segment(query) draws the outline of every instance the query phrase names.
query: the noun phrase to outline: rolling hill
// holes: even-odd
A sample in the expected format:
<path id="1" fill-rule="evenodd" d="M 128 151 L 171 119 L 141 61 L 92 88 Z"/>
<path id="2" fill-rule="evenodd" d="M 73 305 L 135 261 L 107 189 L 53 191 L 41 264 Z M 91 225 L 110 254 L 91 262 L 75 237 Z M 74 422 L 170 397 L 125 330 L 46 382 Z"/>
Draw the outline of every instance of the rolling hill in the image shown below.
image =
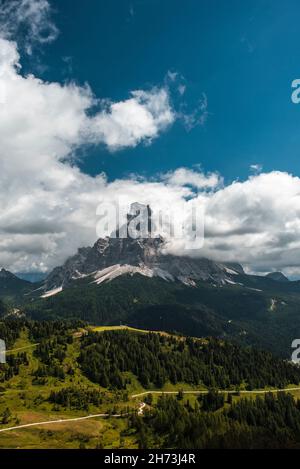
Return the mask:
<path id="1" fill-rule="evenodd" d="M 299 432 L 300 414 L 299 405 L 293 396 L 299 396 L 300 369 L 296 366 L 274 357 L 269 353 L 238 346 L 223 340 L 186 338 L 162 333 L 122 329 L 93 331 L 78 322 L 42 322 L 7 320 L 0 322 L 0 333 L 9 345 L 6 365 L 0 365 L 0 448 L 144 448 L 275 447 L 300 447 Z"/>

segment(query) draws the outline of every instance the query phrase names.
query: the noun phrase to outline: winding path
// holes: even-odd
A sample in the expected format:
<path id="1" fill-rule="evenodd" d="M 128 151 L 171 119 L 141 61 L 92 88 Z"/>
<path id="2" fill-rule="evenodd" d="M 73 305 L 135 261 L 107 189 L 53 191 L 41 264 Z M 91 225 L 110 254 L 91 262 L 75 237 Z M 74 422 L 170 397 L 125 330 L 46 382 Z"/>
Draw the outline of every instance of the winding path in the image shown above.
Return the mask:
<path id="1" fill-rule="evenodd" d="M 50 421 L 37 422 L 26 424 L 0 429 L 0 432 L 5 432 L 13 430 L 17 430 L 19 429 L 45 425 L 61 423 L 69 422 L 73 422 L 85 420 L 89 419 L 103 417 L 101 418 L 108 417 L 119 418 L 126 414 L 120 415 L 122 414 L 116 414 L 112 415 L 108 414 L 102 414 L 104 413 L 100 414 L 95 414 L 82 417 L 63 419 L 52 420 Z"/>
<path id="2" fill-rule="evenodd" d="M 120 418 L 128 415 L 128 413 L 120 414 L 115 414 L 101 413 L 99 414 L 94 414 L 86 416 L 74 418 L 61 419 L 45 421 L 19 425 L 0 429 L 0 433 L 7 432 L 12 430 L 16 430 L 38 426 L 42 426 L 60 423 L 72 422 L 76 422 L 96 418 Z M 273 393 L 278 392 L 300 391 L 300 387 L 295 387 L 291 388 L 277 389 L 267 390 L 256 390 L 252 391 L 244 390 L 239 391 L 240 394 L 263 394 L 271 392 Z M 130 396 L 131 399 L 144 396 L 150 394 L 178 394 L 178 391 L 148 391 L 141 393 Z M 185 394 L 204 394 L 208 393 L 208 390 L 191 390 L 187 391 L 181 391 Z M 143 402 L 141 402 L 137 412 L 139 416 L 143 415 L 146 404 Z M 232 394 L 238 392 L 235 390 L 219 390 L 220 393 Z"/>
<path id="3" fill-rule="evenodd" d="M 4 428 L 0 429 L 0 433 L 9 431 L 38 426 L 42 426 L 60 423 L 72 422 L 76 422 L 96 418 L 120 418 L 128 415 L 128 413 L 120 414 L 112 414 L 103 413 L 99 414 L 94 414 L 86 416 L 74 418 L 60 419 L 46 421 L 40 422 L 36 422 L 9 427 Z M 138 411 L 138 415 L 143 415 L 144 408 L 146 405 L 143 401 L 139 406 Z"/>
<path id="4" fill-rule="evenodd" d="M 299 390 L 300 392 L 300 387 L 294 387 L 292 388 L 277 389 L 255 390 L 239 390 L 241 391 L 233 390 L 218 390 L 219 393 L 228 394 L 233 394 L 237 393 L 242 394 L 260 394 L 271 393 L 284 392 L 295 391 Z M 178 394 L 179 390 L 175 391 L 148 391 L 137 394 L 130 396 L 132 399 L 150 394 L 161 394 L 159 395 L 168 394 Z M 210 391 L 206 390 L 190 390 L 186 391 L 182 391 L 183 394 L 206 394 Z"/>
<path id="5" fill-rule="evenodd" d="M 34 343 L 36 344 L 32 344 L 25 346 L 13 349 L 10 349 L 6 350 L 6 354 L 13 353 L 24 350 L 31 348 L 33 348 L 39 345 L 39 343 Z"/>

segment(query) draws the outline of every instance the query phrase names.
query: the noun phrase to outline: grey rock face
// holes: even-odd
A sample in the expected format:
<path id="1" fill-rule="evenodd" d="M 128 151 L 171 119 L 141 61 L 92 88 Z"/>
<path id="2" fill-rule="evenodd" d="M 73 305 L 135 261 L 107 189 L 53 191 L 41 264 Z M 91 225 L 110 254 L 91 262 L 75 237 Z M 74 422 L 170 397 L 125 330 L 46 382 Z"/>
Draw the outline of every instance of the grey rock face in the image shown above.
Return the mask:
<path id="1" fill-rule="evenodd" d="M 236 274 L 244 272 L 240 265 L 230 265 L 220 264 L 205 258 L 196 258 L 163 254 L 164 241 L 162 237 L 134 238 L 107 237 L 98 239 L 94 246 L 79 249 L 76 255 L 68 259 L 63 266 L 55 268 L 46 280 L 45 287 L 47 291 L 61 287 L 66 287 L 73 281 L 102 271 L 113 266 L 124 266 L 119 271 L 123 273 L 137 271 L 129 267 L 139 267 L 141 271 L 148 275 L 159 276 L 165 279 L 177 280 L 192 286 L 196 280 L 209 281 L 219 284 L 225 284 L 227 280 Z M 151 210 L 147 206 L 146 211 L 147 218 L 145 225 L 151 227 Z M 135 212 L 144 207 L 139 204 L 133 204 L 131 209 Z M 133 217 L 132 210 L 127 218 L 127 229 Z"/>
<path id="2" fill-rule="evenodd" d="M 222 284 L 226 283 L 226 279 L 231 278 L 237 271 L 232 268 L 228 270 L 225 265 L 214 262 L 205 258 L 195 258 L 171 255 L 163 255 L 162 250 L 165 241 L 161 238 L 135 239 L 105 238 L 97 241 L 92 248 L 85 248 L 79 249 L 77 254 L 71 258 L 67 260 L 63 266 L 55 268 L 46 280 L 45 289 L 49 290 L 57 288 L 61 286 L 66 287 L 73 281 L 103 270 L 116 265 L 131 266 L 152 269 L 154 275 L 161 271 L 170 274 L 170 278 L 192 285 L 194 281 L 200 280 L 214 282 L 218 284 Z"/>

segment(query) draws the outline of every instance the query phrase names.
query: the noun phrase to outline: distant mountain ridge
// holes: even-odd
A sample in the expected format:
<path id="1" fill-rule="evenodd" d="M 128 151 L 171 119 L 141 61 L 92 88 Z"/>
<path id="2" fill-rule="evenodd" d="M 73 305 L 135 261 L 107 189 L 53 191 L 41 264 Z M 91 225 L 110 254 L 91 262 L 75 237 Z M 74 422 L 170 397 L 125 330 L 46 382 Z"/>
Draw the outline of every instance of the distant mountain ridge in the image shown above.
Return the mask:
<path id="1" fill-rule="evenodd" d="M 7 270 L 3 268 L 0 271 L 0 279 L 3 280 L 14 280 L 18 278 L 14 275 L 14 274 Z"/>
<path id="2" fill-rule="evenodd" d="M 275 281 L 282 282 L 289 282 L 289 279 L 281 272 L 271 272 L 266 275 L 266 277 Z"/>
<path id="3" fill-rule="evenodd" d="M 10 302 L 14 302 L 16 298 L 19 300 L 23 299 L 25 293 L 31 290 L 32 284 L 26 280 L 22 280 L 12 273 L 7 270 L 2 268 L 0 271 L 0 297 L 5 300 Z"/>

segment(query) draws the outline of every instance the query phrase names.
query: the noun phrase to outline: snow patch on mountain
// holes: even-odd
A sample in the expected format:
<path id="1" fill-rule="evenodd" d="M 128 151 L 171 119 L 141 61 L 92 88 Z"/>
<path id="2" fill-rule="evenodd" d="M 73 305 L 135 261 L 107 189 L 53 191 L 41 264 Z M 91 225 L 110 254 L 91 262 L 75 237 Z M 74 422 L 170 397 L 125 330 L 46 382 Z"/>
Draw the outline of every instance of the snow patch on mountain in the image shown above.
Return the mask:
<path id="1" fill-rule="evenodd" d="M 167 281 L 174 281 L 174 277 L 167 272 L 159 268 L 150 268 L 144 265 L 138 266 L 134 266 L 126 264 L 123 265 L 117 264 L 101 270 L 93 274 L 93 276 L 95 279 L 93 283 L 100 284 L 106 281 L 110 281 L 116 278 L 125 274 L 131 274 L 129 275 L 140 274 L 150 278 L 155 277 L 159 277 Z"/>
<path id="2" fill-rule="evenodd" d="M 238 272 L 229 268 L 225 266 L 224 268 L 225 272 L 226 272 L 232 275 L 238 275 Z"/>
<path id="3" fill-rule="evenodd" d="M 227 283 L 233 285 L 238 285 L 243 286 L 243 284 L 238 282 L 236 282 L 230 279 L 226 278 L 225 281 Z"/>
<path id="4" fill-rule="evenodd" d="M 47 298 L 55 295 L 61 292 L 62 292 L 63 288 L 61 287 L 48 291 L 42 295 L 41 294 L 41 298 Z"/>

